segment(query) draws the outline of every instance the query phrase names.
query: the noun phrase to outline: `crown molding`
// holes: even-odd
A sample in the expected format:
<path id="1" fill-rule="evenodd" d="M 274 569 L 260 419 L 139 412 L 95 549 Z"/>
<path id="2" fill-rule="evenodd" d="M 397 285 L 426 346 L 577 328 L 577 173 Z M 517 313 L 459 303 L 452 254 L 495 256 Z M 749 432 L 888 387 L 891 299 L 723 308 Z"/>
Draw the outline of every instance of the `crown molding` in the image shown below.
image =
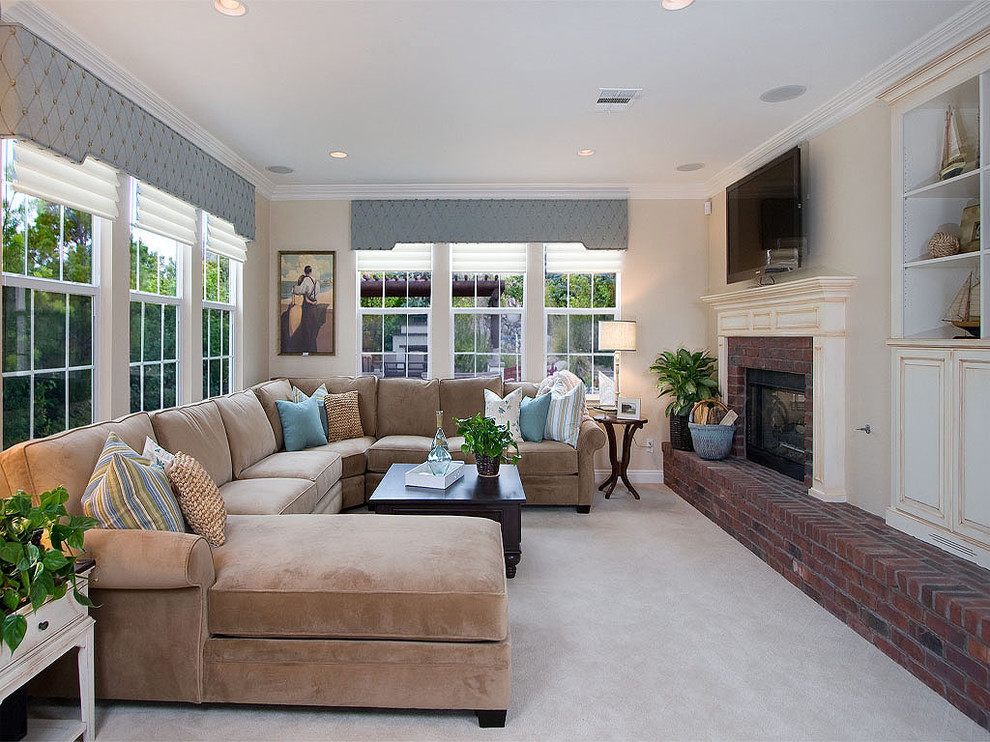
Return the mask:
<path id="1" fill-rule="evenodd" d="M 210 155 L 249 181 L 265 198 L 271 198 L 275 186 L 267 176 L 143 83 L 101 51 L 66 27 L 57 17 L 31 0 L 21 0 L 3 7 L 3 21 L 19 23 L 51 44 L 123 95 L 127 97 Z"/>
<path id="2" fill-rule="evenodd" d="M 661 184 L 561 184 L 557 183 L 535 184 L 516 184 L 458 183 L 454 184 L 352 184 L 330 185 L 284 185 L 275 187 L 273 201 L 381 199 L 609 199 L 619 198 L 640 199 L 705 199 L 707 192 L 704 185 L 684 186 Z"/>
<path id="3" fill-rule="evenodd" d="M 949 53 L 983 36 L 990 25 L 990 4 L 984 0 L 975 0 L 952 17 L 882 64 L 854 84 L 715 175 L 708 183 L 706 189 L 709 196 L 715 194 L 775 156 L 819 134 L 865 108 L 900 81 L 914 74 Z"/>

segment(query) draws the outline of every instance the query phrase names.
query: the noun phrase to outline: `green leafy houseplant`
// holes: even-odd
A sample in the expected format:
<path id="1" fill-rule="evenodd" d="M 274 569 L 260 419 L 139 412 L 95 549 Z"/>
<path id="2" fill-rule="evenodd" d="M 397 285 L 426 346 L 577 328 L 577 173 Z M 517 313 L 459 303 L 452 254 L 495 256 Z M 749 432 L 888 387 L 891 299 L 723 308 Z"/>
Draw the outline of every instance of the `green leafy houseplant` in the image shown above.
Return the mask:
<path id="1" fill-rule="evenodd" d="M 12 652 L 19 646 L 27 630 L 26 617 L 17 610 L 28 605 L 36 612 L 49 598 L 57 600 L 66 595 L 70 584 L 76 601 L 83 605 L 92 606 L 90 599 L 78 591 L 75 567 L 78 552 L 82 551 L 85 531 L 98 525 L 94 518 L 68 515 L 64 505 L 69 495 L 62 486 L 39 495 L 39 505 L 33 505 L 31 496 L 22 491 L 0 501 L 0 569 L 2 576 L 0 599 L 3 609 L 3 620 L 0 626 L 0 637 Z"/>
<path id="2" fill-rule="evenodd" d="M 658 376 L 657 384 L 658 396 L 669 396 L 670 400 L 664 412 L 668 415 L 688 415 L 695 404 L 700 401 L 720 396 L 717 379 L 716 360 L 705 351 L 691 352 L 683 348 L 673 351 L 664 351 L 657 358 L 649 370 Z"/>
<path id="3" fill-rule="evenodd" d="M 494 472 L 497 473 L 497 463 L 501 461 L 510 464 L 516 464 L 520 458 L 518 445 L 509 431 L 509 425 L 499 426 L 493 418 L 485 417 L 481 412 L 473 417 L 457 419 L 457 433 L 465 438 L 461 448 L 462 453 L 474 453 L 480 472 L 489 460 L 494 466 Z M 510 444 L 515 448 L 516 454 L 506 454 L 505 450 Z"/>

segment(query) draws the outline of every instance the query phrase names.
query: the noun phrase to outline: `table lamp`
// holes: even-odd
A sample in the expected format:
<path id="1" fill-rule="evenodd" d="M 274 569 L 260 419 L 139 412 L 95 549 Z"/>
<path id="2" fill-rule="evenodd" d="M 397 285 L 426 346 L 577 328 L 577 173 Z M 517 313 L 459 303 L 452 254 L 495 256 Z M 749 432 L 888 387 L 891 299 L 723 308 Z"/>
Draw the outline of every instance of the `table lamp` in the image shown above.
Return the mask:
<path id="1" fill-rule="evenodd" d="M 604 351 L 614 351 L 614 371 L 616 387 L 616 397 L 620 396 L 619 380 L 620 372 L 620 364 L 619 357 L 621 351 L 636 351 L 636 321 L 611 320 L 613 321 L 599 321 L 599 338 L 598 349 Z"/>

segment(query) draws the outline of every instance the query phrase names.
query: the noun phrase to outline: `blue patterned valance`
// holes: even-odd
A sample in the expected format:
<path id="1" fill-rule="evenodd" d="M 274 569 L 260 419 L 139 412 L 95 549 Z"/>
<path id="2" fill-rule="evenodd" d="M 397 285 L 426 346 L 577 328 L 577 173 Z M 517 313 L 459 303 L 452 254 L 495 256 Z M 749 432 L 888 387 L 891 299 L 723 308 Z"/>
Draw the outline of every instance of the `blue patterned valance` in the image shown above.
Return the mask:
<path id="1" fill-rule="evenodd" d="M 397 243 L 444 242 L 580 242 L 590 249 L 626 249 L 628 241 L 628 202 L 624 200 L 525 200 L 521 199 L 449 200 L 420 199 L 416 200 L 360 200 L 351 202 L 351 247 L 355 250 L 389 250 Z"/>
<path id="2" fill-rule="evenodd" d="M 24 27 L 14 24 L 0 24 L 0 60 L 3 72 L 0 83 L 0 136 L 29 140 L 79 163 L 90 155 L 233 224 L 239 234 L 251 240 L 255 235 L 255 190 L 253 185 Z"/>

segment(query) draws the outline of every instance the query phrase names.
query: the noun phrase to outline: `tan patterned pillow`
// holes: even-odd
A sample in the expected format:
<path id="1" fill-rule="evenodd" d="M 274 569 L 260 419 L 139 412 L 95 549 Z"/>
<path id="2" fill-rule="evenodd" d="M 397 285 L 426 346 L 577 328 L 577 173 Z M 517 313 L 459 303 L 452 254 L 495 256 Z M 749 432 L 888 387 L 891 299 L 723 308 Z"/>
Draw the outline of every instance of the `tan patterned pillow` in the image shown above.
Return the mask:
<path id="1" fill-rule="evenodd" d="M 353 438 L 362 437 L 364 434 L 359 412 L 359 393 L 355 390 L 337 394 L 327 394 L 324 399 L 324 404 L 327 416 L 328 429 L 327 440 L 331 442 Z"/>
<path id="2" fill-rule="evenodd" d="M 194 533 L 202 536 L 213 546 L 222 546 L 225 540 L 224 530 L 227 516 L 225 505 L 217 486 L 211 477 L 196 459 L 180 451 L 176 453 L 167 473 L 180 507 L 187 523 Z"/>

